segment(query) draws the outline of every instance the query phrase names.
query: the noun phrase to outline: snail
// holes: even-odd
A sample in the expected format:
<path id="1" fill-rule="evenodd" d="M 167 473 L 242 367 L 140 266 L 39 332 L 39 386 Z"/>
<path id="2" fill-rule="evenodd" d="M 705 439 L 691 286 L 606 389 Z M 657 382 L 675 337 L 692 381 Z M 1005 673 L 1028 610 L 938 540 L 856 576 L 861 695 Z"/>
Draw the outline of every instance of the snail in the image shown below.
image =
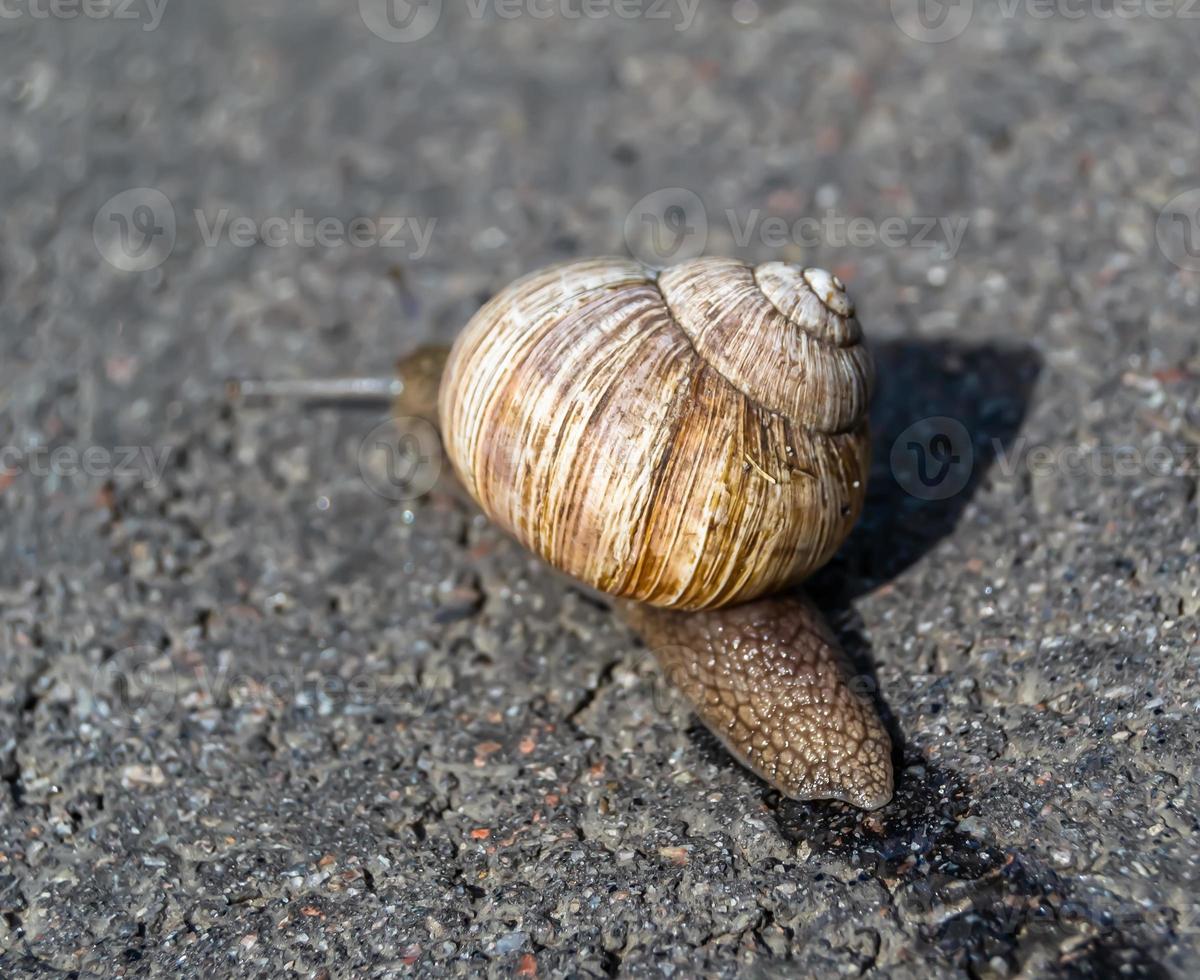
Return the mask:
<path id="1" fill-rule="evenodd" d="M 739 761 L 791 799 L 838 799 L 868 810 L 887 804 L 893 789 L 890 740 L 871 703 L 856 689 L 845 656 L 817 608 L 792 587 L 829 560 L 855 524 L 864 503 L 870 454 L 867 412 L 873 380 L 872 362 L 842 282 L 824 271 L 775 261 L 752 267 L 734 259 L 699 258 L 658 272 L 621 257 L 573 261 L 530 274 L 497 293 L 471 318 L 446 355 L 420 354 L 401 364 L 396 413 L 437 419 L 447 457 L 461 485 L 489 518 L 554 567 L 608 597 L 706 725 Z"/>

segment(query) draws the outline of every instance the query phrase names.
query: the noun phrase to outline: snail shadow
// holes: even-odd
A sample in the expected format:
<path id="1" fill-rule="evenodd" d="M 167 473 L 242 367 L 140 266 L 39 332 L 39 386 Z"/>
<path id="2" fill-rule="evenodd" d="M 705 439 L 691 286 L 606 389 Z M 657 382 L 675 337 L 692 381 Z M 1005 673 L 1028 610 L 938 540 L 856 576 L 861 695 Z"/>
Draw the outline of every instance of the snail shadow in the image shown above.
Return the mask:
<path id="1" fill-rule="evenodd" d="M 986 344 L 971 346 L 952 341 L 895 340 L 873 345 L 878 381 L 871 414 L 873 459 L 863 517 L 832 563 L 812 578 L 811 590 L 832 601 L 846 603 L 894 579 L 955 530 L 963 512 L 998 458 L 1013 458 L 1015 445 L 1042 362 L 1033 348 Z"/>
<path id="2" fill-rule="evenodd" d="M 878 381 L 872 408 L 873 459 L 863 517 L 834 560 L 807 583 L 806 588 L 829 613 L 858 669 L 874 683 L 873 662 L 852 601 L 894 580 L 954 531 L 972 497 L 997 461 L 1019 457 L 1017 441 L 1041 367 L 1041 357 L 1029 346 L 989 344 L 971 345 L 952 340 L 928 341 L 897 339 L 873 345 Z M 886 704 L 878 705 L 893 741 L 897 764 L 903 755 L 903 736 Z"/>

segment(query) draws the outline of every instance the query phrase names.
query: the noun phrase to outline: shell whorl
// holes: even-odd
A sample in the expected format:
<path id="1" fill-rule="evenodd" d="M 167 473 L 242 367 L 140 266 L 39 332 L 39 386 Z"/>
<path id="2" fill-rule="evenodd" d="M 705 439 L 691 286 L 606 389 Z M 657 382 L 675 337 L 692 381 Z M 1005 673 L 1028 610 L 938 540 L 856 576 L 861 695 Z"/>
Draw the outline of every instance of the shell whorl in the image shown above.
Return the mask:
<path id="1" fill-rule="evenodd" d="M 827 273 L 776 262 L 753 267 L 730 259 L 699 259 L 656 273 L 628 259 L 584 260 L 542 270 L 504 288 L 473 317 L 452 349 L 440 392 L 440 416 L 448 456 L 464 485 L 490 517 L 555 566 L 605 592 L 664 606 L 698 609 L 742 601 L 794 582 L 828 560 L 857 518 L 865 493 L 869 446 L 865 418 L 872 381 L 871 361 L 842 285 Z"/>
<path id="2" fill-rule="evenodd" d="M 850 301 L 838 279 L 821 269 L 801 269 L 779 261 L 752 268 L 737 260 L 711 258 L 689 262 L 661 272 L 658 282 L 666 304 L 700 356 L 732 384 L 764 407 L 820 432 L 841 432 L 855 427 L 865 415 L 873 381 L 872 364 Z"/>

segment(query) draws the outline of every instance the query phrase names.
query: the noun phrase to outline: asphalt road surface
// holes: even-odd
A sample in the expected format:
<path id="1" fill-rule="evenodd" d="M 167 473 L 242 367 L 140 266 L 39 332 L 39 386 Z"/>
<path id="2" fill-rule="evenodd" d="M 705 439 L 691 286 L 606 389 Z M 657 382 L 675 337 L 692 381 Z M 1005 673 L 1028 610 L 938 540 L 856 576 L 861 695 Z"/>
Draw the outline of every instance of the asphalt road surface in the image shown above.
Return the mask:
<path id="1" fill-rule="evenodd" d="M 103 977 L 597 976 L 1194 977 L 1200 970 L 1197 833 L 1200 588 L 1200 97 L 1194 68 L 1200 25 L 1186 4 L 987 0 L 954 4 L 515 0 L 216 0 L 80 4 L 11 0 L 0 12 L 0 776 L 0 975 Z M 860 531 L 810 586 L 881 701 L 898 746 L 896 800 L 878 813 L 786 801 L 734 762 L 664 687 L 652 660 L 604 607 L 530 557 L 433 479 L 419 433 L 408 433 L 402 473 L 378 441 L 379 410 L 338 404 L 229 404 L 224 379 L 387 375 L 397 355 L 453 336 L 481 302 L 515 276 L 551 261 L 612 252 L 662 262 L 702 252 L 828 266 L 848 281 L 879 363 L 873 482 Z"/>

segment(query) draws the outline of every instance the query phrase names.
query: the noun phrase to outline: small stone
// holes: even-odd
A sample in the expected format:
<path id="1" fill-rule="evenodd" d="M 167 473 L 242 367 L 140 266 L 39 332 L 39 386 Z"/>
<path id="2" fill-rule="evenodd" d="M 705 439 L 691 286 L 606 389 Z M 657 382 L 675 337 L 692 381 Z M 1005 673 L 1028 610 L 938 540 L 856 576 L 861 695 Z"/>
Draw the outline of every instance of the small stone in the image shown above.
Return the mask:
<path id="1" fill-rule="evenodd" d="M 122 771 L 121 784 L 127 789 L 134 789 L 148 787 L 160 787 L 166 783 L 166 777 L 161 767 L 156 764 L 146 766 L 139 764 L 127 765 Z"/>
<path id="2" fill-rule="evenodd" d="M 518 950 L 526 944 L 528 937 L 526 933 L 517 931 L 507 934 L 496 941 L 495 948 L 497 953 L 506 954 L 514 952 Z"/>
<path id="3" fill-rule="evenodd" d="M 956 828 L 959 832 L 978 839 L 983 840 L 987 839 L 989 835 L 986 826 L 980 818 L 976 816 L 971 816 L 959 821 Z"/>

